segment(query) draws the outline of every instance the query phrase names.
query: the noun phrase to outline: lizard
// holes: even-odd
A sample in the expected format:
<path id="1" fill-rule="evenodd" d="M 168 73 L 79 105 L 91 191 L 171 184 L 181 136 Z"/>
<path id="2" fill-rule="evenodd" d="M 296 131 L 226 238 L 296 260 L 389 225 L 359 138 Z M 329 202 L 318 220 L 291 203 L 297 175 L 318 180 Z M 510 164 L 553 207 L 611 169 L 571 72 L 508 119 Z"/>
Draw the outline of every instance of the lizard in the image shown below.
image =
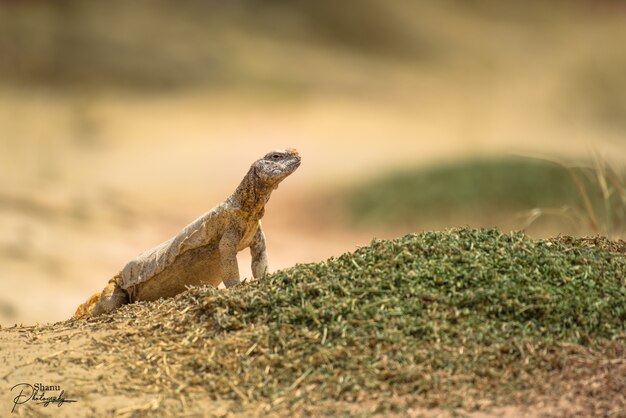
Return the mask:
<path id="1" fill-rule="evenodd" d="M 301 158 L 295 149 L 273 150 L 253 163 L 236 190 L 224 201 L 188 225 L 174 237 L 141 254 L 126 264 L 122 270 L 110 280 L 102 291 L 93 295 L 75 311 L 74 318 L 86 318 L 112 312 L 124 304 L 140 301 L 150 301 L 174 296 L 185 291 L 188 286 L 206 284 L 217 287 L 222 281 L 227 289 L 241 282 L 236 253 L 250 247 L 252 276 L 256 279 L 263 277 L 268 270 L 265 236 L 260 222 L 265 212 L 265 205 L 273 192 L 283 180 L 295 171 L 301 165 Z"/>

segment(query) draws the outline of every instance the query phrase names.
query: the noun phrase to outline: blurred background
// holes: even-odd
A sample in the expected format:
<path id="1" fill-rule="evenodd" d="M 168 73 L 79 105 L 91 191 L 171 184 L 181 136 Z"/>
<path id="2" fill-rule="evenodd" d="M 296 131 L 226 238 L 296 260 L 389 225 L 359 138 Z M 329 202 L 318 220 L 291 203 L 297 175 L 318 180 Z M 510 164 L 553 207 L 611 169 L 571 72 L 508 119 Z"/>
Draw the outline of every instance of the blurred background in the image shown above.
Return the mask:
<path id="1" fill-rule="evenodd" d="M 626 97 L 626 3 L 618 0 L 505 1 L 499 0 L 342 0 L 198 0 L 170 1 L 2 0 L 0 10 L 0 325 L 44 323 L 69 318 L 78 304 L 99 289 L 135 255 L 167 239 L 231 193 L 252 162 L 274 148 L 297 147 L 303 158 L 303 166 L 274 193 L 264 218 L 271 270 L 328 258 L 370 243 L 371 239 L 466 225 L 524 230 L 531 236 L 604 234 L 617 239 L 625 235 Z M 249 254 L 240 253 L 241 275 L 250 277 Z"/>

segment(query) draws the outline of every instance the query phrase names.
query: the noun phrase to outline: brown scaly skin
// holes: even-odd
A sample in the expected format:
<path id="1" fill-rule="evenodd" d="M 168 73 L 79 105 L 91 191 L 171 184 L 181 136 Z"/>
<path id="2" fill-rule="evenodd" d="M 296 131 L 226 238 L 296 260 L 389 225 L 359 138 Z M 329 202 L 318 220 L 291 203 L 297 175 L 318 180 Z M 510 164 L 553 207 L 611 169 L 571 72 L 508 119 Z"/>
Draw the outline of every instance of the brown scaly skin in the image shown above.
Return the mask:
<path id="1" fill-rule="evenodd" d="M 251 250 L 253 278 L 260 278 L 266 273 L 268 267 L 265 240 L 260 221 L 264 214 L 264 207 L 273 192 L 282 181 L 299 167 L 301 159 L 295 149 L 272 151 L 254 163 L 234 193 L 223 202 L 187 226 L 176 236 L 130 261 L 119 274 L 112 278 L 102 292 L 93 295 L 77 309 L 74 318 L 92 317 L 111 312 L 126 303 L 170 297 L 182 292 L 190 285 L 210 284 L 216 287 L 223 281 L 227 288 L 240 283 L 240 278 L 236 256 L 237 252 L 247 248 Z"/>

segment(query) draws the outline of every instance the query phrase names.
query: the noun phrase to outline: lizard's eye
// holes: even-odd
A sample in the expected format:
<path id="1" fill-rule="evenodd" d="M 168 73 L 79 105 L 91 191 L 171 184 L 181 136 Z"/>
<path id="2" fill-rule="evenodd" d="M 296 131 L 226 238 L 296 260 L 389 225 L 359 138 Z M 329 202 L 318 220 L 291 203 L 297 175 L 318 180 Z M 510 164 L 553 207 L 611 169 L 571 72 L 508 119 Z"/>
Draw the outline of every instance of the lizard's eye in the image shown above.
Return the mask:
<path id="1" fill-rule="evenodd" d="M 270 159 L 277 160 L 281 158 L 280 154 L 273 154 L 269 157 L 272 158 Z"/>

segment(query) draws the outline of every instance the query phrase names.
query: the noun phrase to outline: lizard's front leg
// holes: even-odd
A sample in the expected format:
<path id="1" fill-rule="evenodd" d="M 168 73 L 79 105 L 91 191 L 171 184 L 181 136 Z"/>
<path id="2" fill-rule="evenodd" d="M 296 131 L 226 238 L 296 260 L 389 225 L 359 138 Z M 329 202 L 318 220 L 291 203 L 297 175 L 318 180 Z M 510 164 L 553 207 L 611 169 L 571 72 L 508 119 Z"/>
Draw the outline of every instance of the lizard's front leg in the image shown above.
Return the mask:
<path id="1" fill-rule="evenodd" d="M 227 288 L 240 283 L 238 264 L 236 256 L 238 244 L 241 238 L 241 234 L 235 229 L 230 229 L 224 233 L 219 243 L 220 263 L 220 272 L 222 280 Z"/>
<path id="2" fill-rule="evenodd" d="M 267 273 L 268 265 L 265 239 L 260 222 L 259 223 L 257 231 L 250 246 L 251 258 L 252 258 L 251 267 L 253 276 L 256 280 L 262 277 Z"/>

